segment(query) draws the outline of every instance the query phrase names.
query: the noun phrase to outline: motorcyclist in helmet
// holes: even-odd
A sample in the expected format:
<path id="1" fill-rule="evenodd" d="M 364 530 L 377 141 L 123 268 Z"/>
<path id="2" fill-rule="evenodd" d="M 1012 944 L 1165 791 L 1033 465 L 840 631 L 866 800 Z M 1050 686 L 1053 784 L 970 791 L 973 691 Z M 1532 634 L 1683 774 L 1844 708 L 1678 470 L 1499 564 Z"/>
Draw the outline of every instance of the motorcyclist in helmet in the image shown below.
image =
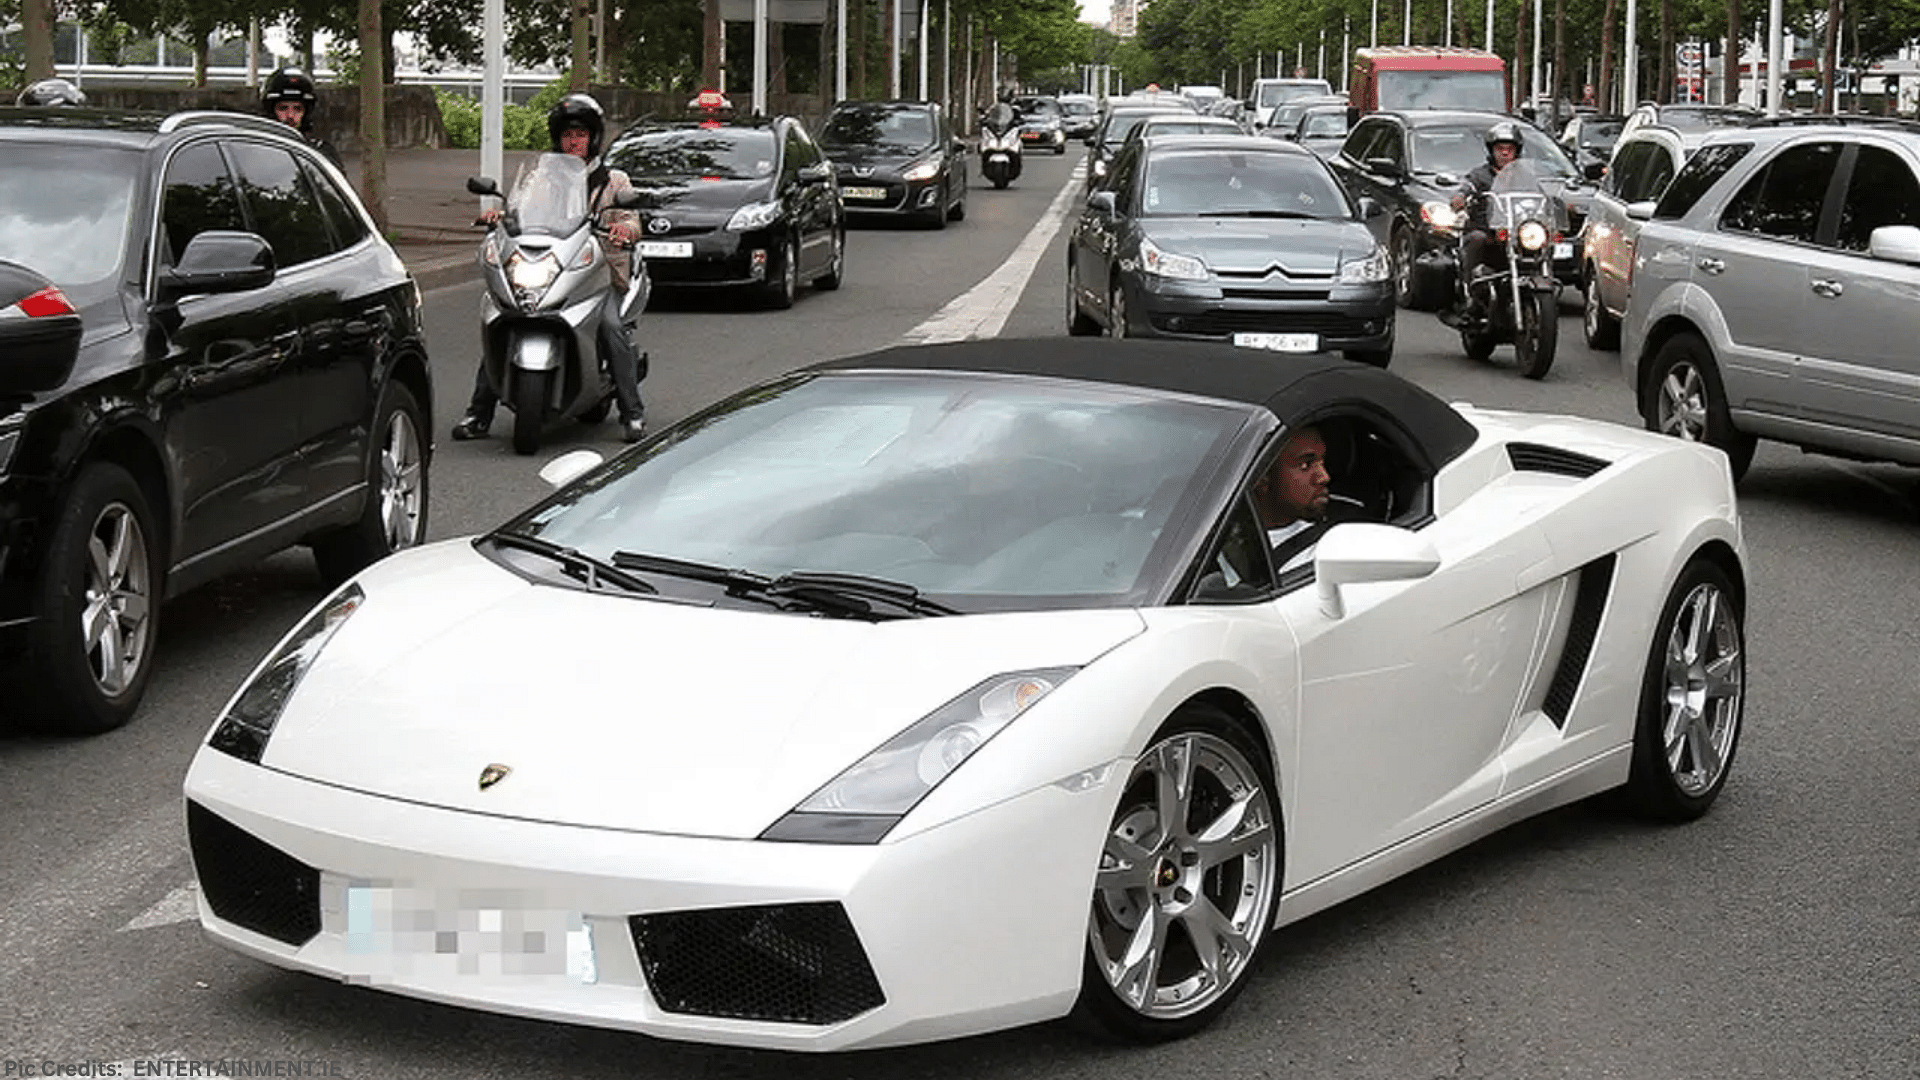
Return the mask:
<path id="1" fill-rule="evenodd" d="M 318 100 L 314 81 L 300 68 L 280 68 L 271 74 L 264 85 L 261 97 L 263 115 L 297 130 L 305 140 L 319 150 L 337 167 L 341 167 L 341 159 L 327 142 L 314 136 L 312 122 Z"/>
<path id="2" fill-rule="evenodd" d="M 20 106 L 80 106 L 86 104 L 86 96 L 81 89 L 63 78 L 50 78 L 37 81 L 25 88 L 17 97 L 16 104 Z"/>
<path id="3" fill-rule="evenodd" d="M 1489 264 L 1491 240 L 1487 200 L 1480 197 L 1491 191 L 1497 174 L 1520 157 L 1524 144 L 1519 124 L 1510 120 L 1501 120 L 1488 128 L 1484 135 L 1488 160 L 1468 173 L 1459 192 L 1453 197 L 1452 206 L 1456 211 L 1467 210 L 1468 219 L 1461 241 L 1460 273 L 1462 282 L 1467 286 L 1468 312 L 1477 314 L 1481 306 L 1479 292 L 1471 287 L 1479 270 Z"/>
<path id="4" fill-rule="evenodd" d="M 620 314 L 620 305 L 632 277 L 627 250 L 639 236 L 638 214 L 615 207 L 617 197 L 632 186 L 623 170 L 609 168 L 600 158 L 605 131 L 604 111 L 594 98 L 584 93 L 569 93 L 548 112 L 547 123 L 553 152 L 574 155 L 587 163 L 588 206 L 608 231 L 599 240 L 612 272 L 612 285 L 605 299 L 596 343 L 613 379 L 624 441 L 637 442 L 644 432 L 644 407 L 637 387 L 639 360 Z M 455 441 L 485 438 L 500 400 L 488 381 L 483 361 L 465 415 L 451 430 Z M 500 210 L 490 208 L 480 215 L 480 221 L 490 225 L 500 217 Z"/>

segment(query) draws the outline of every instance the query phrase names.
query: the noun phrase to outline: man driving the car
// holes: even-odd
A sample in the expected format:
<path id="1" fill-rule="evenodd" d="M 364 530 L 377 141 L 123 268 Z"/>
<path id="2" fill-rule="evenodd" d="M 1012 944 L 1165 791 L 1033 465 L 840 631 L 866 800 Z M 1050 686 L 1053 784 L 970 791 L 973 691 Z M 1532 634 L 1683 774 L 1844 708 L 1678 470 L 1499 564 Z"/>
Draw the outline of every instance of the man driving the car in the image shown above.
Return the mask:
<path id="1" fill-rule="evenodd" d="M 1331 495 L 1326 442 L 1317 427 L 1307 426 L 1292 433 L 1268 472 L 1252 488 L 1253 502 L 1275 556 L 1276 570 L 1284 571 L 1306 561 L 1319 531 L 1308 534 L 1308 530 L 1325 520 Z"/>

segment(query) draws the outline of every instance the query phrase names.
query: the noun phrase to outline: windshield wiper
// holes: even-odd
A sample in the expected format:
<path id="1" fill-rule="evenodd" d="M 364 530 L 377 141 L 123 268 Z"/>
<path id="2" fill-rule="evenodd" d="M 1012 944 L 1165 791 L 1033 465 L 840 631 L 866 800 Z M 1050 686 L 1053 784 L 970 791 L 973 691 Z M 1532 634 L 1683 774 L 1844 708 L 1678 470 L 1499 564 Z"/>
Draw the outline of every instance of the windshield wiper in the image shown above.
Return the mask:
<path id="1" fill-rule="evenodd" d="M 1228 210 L 1205 211 L 1194 215 L 1200 217 L 1239 217 L 1289 219 L 1318 219 L 1321 215 L 1300 211 L 1277 209 L 1238 209 Z"/>
<path id="2" fill-rule="evenodd" d="M 594 557 L 531 535 L 508 532 L 494 532 L 486 538 L 497 546 L 508 547 L 545 556 L 562 566 L 568 573 L 581 575 L 589 589 L 597 590 L 602 582 L 614 585 L 630 592 L 656 595 L 659 590 L 651 584 Z"/>
<path id="3" fill-rule="evenodd" d="M 763 590 L 766 595 L 794 599 L 819 607 L 831 607 L 862 618 L 872 616 L 872 602 L 884 603 L 917 615 L 960 615 L 957 609 L 923 597 L 917 587 L 904 582 L 858 574 L 810 571 L 796 571 L 782 575 L 768 583 Z"/>
<path id="4" fill-rule="evenodd" d="M 615 551 L 611 557 L 612 564 L 622 569 L 663 574 L 701 582 L 723 585 L 730 589 L 759 590 L 770 584 L 772 579 L 752 572 L 658 555 L 627 551 Z"/>

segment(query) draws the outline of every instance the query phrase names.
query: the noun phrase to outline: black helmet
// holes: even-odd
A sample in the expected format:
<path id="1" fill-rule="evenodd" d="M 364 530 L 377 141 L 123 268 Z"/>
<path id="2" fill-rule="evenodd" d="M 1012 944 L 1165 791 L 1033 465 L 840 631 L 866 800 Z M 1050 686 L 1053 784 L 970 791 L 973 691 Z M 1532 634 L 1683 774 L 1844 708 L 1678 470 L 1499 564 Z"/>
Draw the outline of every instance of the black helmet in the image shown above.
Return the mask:
<path id="1" fill-rule="evenodd" d="M 1519 125 L 1512 121 L 1502 120 L 1489 127 L 1485 133 L 1484 140 L 1489 158 L 1491 158 L 1494 146 L 1502 142 L 1512 143 L 1517 153 L 1523 149 L 1524 142 Z"/>
<path id="2" fill-rule="evenodd" d="M 586 93 L 570 93 L 561 99 L 548 113 L 547 122 L 552 150 L 559 152 L 562 133 L 572 127 L 580 127 L 589 134 L 588 160 L 599 157 L 604 134 L 604 112 L 596 100 Z"/>
<path id="3" fill-rule="evenodd" d="M 19 94 L 15 104 L 22 106 L 77 106 L 86 104 L 86 96 L 80 88 L 63 78 L 50 78 L 34 82 Z"/>
<path id="4" fill-rule="evenodd" d="M 273 72 L 266 81 L 262 93 L 262 112 L 272 118 L 277 105 L 283 102 L 298 102 L 304 106 L 300 128 L 303 133 L 310 130 L 317 99 L 314 82 L 303 70 L 296 68 L 282 68 Z"/>

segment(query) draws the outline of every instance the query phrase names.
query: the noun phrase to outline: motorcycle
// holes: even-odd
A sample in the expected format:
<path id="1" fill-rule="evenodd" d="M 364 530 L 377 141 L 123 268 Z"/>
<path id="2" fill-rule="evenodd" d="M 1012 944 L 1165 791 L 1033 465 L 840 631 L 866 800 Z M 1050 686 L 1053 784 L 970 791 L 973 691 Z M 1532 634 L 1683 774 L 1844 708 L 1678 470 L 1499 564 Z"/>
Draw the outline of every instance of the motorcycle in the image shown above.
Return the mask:
<path id="1" fill-rule="evenodd" d="M 1463 350 L 1471 359 L 1486 360 L 1500 343 L 1513 343 L 1520 373 L 1531 379 L 1543 378 L 1551 368 L 1557 347 L 1558 286 L 1553 275 L 1553 245 L 1563 239 L 1568 224 L 1564 204 L 1544 187 L 1533 164 L 1520 159 L 1500 170 L 1490 191 L 1473 196 L 1486 202 L 1489 235 L 1494 242 L 1487 262 L 1470 282 L 1460 273 L 1458 243 L 1453 251 L 1453 306 L 1441 312 L 1442 321 L 1458 329 Z M 1441 215 L 1429 209 L 1429 221 Z"/>
<path id="2" fill-rule="evenodd" d="M 1005 189 L 1009 183 L 1020 175 L 1022 167 L 1022 153 L 1017 112 L 1002 102 L 989 110 L 983 119 L 980 140 L 981 171 L 983 176 L 990 181 L 995 189 Z"/>
<path id="3" fill-rule="evenodd" d="M 570 154 L 543 153 L 518 177 L 504 213 L 493 224 L 480 249 L 487 289 L 482 302 L 482 346 L 485 375 L 502 402 L 514 411 L 512 445 L 517 454 L 535 453 L 546 425 L 568 417 L 588 424 L 604 421 L 615 399 L 613 383 L 597 345 L 606 295 L 613 285 L 612 269 L 597 238 L 606 232 L 589 208 L 586 162 Z M 632 321 L 646 306 L 651 282 L 637 250 L 629 253 L 631 276 L 618 308 L 622 332 L 631 333 Z M 499 185 L 489 177 L 469 178 L 466 190 L 477 195 L 500 197 Z M 638 379 L 645 376 L 646 355 L 641 353 Z M 638 201 L 635 193 L 626 193 L 619 205 Z"/>

